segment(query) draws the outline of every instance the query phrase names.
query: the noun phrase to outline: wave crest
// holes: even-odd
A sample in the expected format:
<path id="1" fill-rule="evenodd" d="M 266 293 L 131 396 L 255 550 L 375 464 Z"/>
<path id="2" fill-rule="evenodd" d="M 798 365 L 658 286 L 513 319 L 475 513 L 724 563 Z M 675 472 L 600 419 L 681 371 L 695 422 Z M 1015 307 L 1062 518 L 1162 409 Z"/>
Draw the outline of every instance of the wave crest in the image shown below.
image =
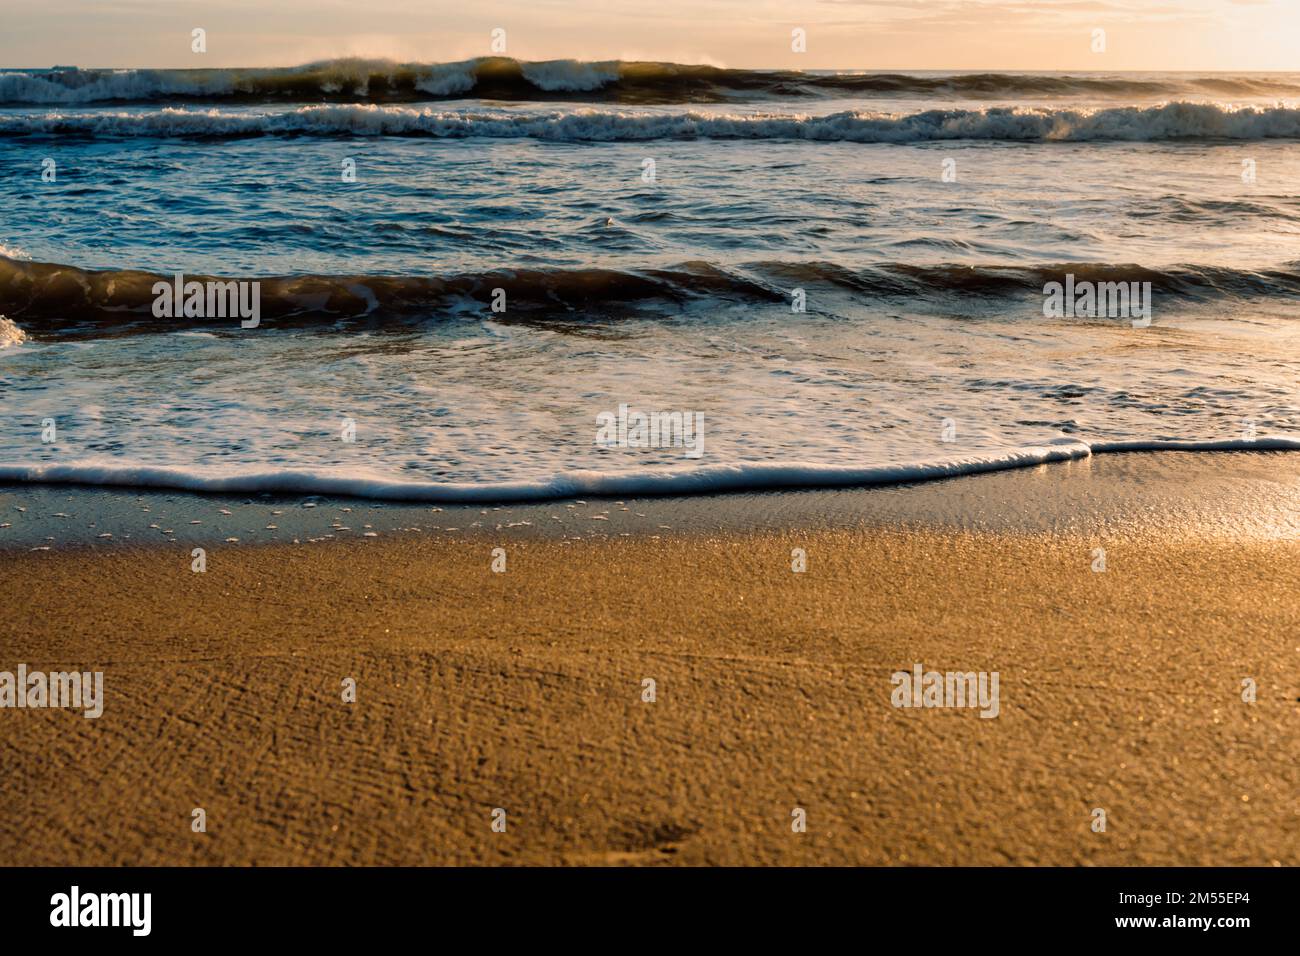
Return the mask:
<path id="1" fill-rule="evenodd" d="M 1206 265 L 1153 270 L 1137 265 L 1087 263 L 1003 266 L 987 265 L 882 263 L 853 268 L 829 262 L 760 261 L 726 268 L 703 262 L 686 262 L 668 269 L 508 269 L 443 277 L 368 275 L 309 275 L 254 278 L 260 285 L 260 315 L 272 325 L 328 328 L 342 320 L 436 322 L 462 312 L 479 316 L 491 304 L 496 289 L 505 289 L 511 318 L 568 321 L 618 318 L 644 306 L 675 314 L 694 302 L 786 303 L 793 288 L 819 287 L 862 299 L 925 301 L 956 307 L 978 299 L 996 302 L 1021 302 L 1040 315 L 1044 285 L 1073 274 L 1077 282 L 1151 282 L 1154 294 L 1168 300 L 1199 301 L 1300 296 L 1300 264 L 1258 271 Z M 155 282 L 173 283 L 173 276 L 134 270 L 97 270 L 0 258 L 0 310 L 21 319 L 30 335 L 69 330 L 166 331 L 179 327 L 231 325 L 229 318 L 156 319 L 152 314 Z M 238 281 L 238 277 L 215 277 L 186 273 L 186 281 Z"/>
<path id="2" fill-rule="evenodd" d="M 336 59 L 292 67 L 185 70 L 136 69 L 114 70 L 65 68 L 0 72 L 0 105 L 27 104 L 60 105 L 186 101 L 295 102 L 403 102 L 471 95 L 486 99 L 525 100 L 592 98 L 618 102 L 679 103 L 797 97 L 874 96 L 938 96 L 1011 98 L 1083 95 L 1104 98 L 1133 97 L 1224 96 L 1247 97 L 1300 95 L 1300 79 L 1292 75 L 1221 76 L 991 73 L 927 74 L 730 69 L 701 65 L 630 61 L 587 62 L 570 60 L 523 62 L 503 57 L 488 57 L 452 63 L 410 63 L 358 58 Z"/>
<path id="3" fill-rule="evenodd" d="M 0 349 L 20 344 L 27 339 L 24 331 L 4 315 L 0 315 Z"/>
<path id="4" fill-rule="evenodd" d="M 1062 109 L 996 108 L 973 110 L 933 110 L 901 115 L 848 111 L 826 115 L 657 112 L 587 109 L 538 113 L 495 110 L 453 111 L 377 105 L 322 105 L 272 112 L 220 109 L 201 110 L 170 108 L 146 112 L 57 112 L 0 114 L 0 136 L 81 136 L 241 138 L 267 136 L 400 136 L 442 138 L 527 138 L 564 142 L 635 142 L 666 139 L 787 140 L 894 144 L 960 140 L 1026 142 L 1160 142 L 1232 140 L 1300 139 L 1300 108 L 1221 107 L 1211 104 L 1176 102 L 1146 108 Z"/>

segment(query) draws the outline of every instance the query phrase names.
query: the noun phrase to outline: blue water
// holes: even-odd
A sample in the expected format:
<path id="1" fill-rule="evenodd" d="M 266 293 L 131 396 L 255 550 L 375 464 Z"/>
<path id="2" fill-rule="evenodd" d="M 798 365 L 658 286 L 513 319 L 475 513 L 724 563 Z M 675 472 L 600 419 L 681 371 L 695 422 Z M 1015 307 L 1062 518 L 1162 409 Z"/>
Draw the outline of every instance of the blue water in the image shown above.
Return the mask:
<path id="1" fill-rule="evenodd" d="M 1297 77 L 846 75 L 688 74 L 549 64 L 545 69 L 396 67 L 383 79 L 319 70 L 233 74 L 0 74 L 0 412 L 0 477 L 314 488 L 476 498 L 636 488 L 699 490 L 966 471 L 1128 443 L 1298 440 L 1300 118 Z M 261 281 L 262 323 L 152 318 L 153 282 L 176 273 Z M 1150 326 L 1122 316 L 1045 318 L 1044 285 L 1065 279 L 1151 282 Z M 596 416 L 620 409 L 703 414 L 704 448 L 601 446 Z M 496 97 L 468 99 L 478 81 Z"/>

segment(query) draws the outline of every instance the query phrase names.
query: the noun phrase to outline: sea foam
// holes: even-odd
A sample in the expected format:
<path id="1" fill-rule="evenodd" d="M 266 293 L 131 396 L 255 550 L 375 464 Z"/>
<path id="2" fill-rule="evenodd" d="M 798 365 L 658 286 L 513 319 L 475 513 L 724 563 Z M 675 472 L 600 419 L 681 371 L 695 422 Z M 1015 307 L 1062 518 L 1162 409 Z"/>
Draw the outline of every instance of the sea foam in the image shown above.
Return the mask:
<path id="1" fill-rule="evenodd" d="M 15 323 L 4 315 L 0 315 L 0 349 L 21 344 L 26 338 L 24 331 Z"/>
<path id="2" fill-rule="evenodd" d="M 726 464 L 607 472 L 588 470 L 562 473 L 543 480 L 463 482 L 397 480 L 370 473 L 329 470 L 311 471 L 294 469 L 219 471 L 111 463 L 0 465 L 0 482 L 71 484 L 184 490 L 205 493 L 345 496 L 398 502 L 473 503 L 552 500 L 580 496 L 690 495 L 804 488 L 863 487 L 930 481 L 1085 458 L 1093 454 L 1160 450 L 1197 451 L 1300 451 L 1300 438 L 1262 437 L 1255 440 L 1121 441 L 1092 443 L 1069 438 L 996 452 L 927 461 L 860 467 L 799 462 Z"/>
<path id="3" fill-rule="evenodd" d="M 329 104 L 277 110 L 167 108 L 148 112 L 109 110 L 0 114 L 0 136 L 13 137 L 40 135 L 81 136 L 237 138 L 265 136 L 405 136 L 449 139 L 480 138 L 526 138 L 562 142 L 629 142 L 671 139 L 771 140 L 897 144 L 958 140 L 1028 142 L 1161 142 L 1231 140 L 1300 139 L 1300 109 L 1287 107 L 1235 107 L 1193 102 L 1175 102 L 1149 107 L 1130 106 L 1090 109 L 1033 108 L 937 109 L 905 114 L 845 111 L 824 115 L 626 110 L 595 108 L 514 111 L 502 109 L 448 110 L 367 104 Z M 454 76 L 439 83 L 455 83 Z"/>

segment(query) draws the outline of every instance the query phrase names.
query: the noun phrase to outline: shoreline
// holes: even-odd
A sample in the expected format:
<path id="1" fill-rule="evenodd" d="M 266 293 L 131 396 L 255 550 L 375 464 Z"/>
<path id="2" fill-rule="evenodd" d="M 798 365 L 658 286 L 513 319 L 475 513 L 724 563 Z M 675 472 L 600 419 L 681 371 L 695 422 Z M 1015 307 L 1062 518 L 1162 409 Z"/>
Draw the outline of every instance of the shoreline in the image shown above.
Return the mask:
<path id="1" fill-rule="evenodd" d="M 657 501 L 643 528 L 616 507 L 600 522 L 579 506 L 553 525 L 431 533 L 385 531 L 379 538 L 212 547 L 204 574 L 191 572 L 188 542 L 118 541 L 43 552 L 6 550 L 0 561 L 0 668 L 103 670 L 104 714 L 95 720 L 67 710 L 0 710 L 0 771 L 8 781 L 0 854 L 8 864 L 361 865 L 438 864 L 1295 865 L 1300 859 L 1300 742 L 1291 731 L 1300 712 L 1300 545 L 1297 479 L 1276 455 L 1255 455 L 1190 473 L 1185 462 L 1073 463 L 900 488 Z M 998 716 L 985 720 L 975 708 L 896 708 L 891 675 L 914 668 L 1000 674 Z M 375 507 L 398 527 L 410 517 L 402 507 Z M 205 809 L 207 832 L 191 832 L 193 809 Z M 494 809 L 507 811 L 507 832 L 491 831 Z M 791 831 L 794 810 L 807 812 L 807 832 Z M 793 548 L 805 551 L 806 571 L 792 571 Z M 1242 679 L 1255 681 L 1257 700 L 1242 700 Z M 356 701 L 344 702 L 339 687 L 355 679 Z M 1091 830 L 1097 808 L 1107 813 L 1106 832 Z M 108 515 L 103 491 L 83 502 Z M 506 571 L 493 571 L 494 547 L 504 550 Z"/>
<path id="2" fill-rule="evenodd" d="M 1270 436 L 1256 439 L 1115 441 L 1090 443 L 1072 438 L 1006 449 L 998 455 L 978 454 L 965 458 L 873 466 L 819 465 L 754 462 L 605 474 L 580 471 L 561 473 L 548 481 L 471 483 L 434 482 L 324 475 L 288 470 L 205 476 L 168 467 L 52 464 L 0 465 L 0 486 L 40 485 L 133 490 L 143 493 L 189 493 L 206 495 L 319 498 L 350 498 L 387 504 L 472 507 L 543 504 L 576 497 L 653 498 L 889 487 L 968 477 L 1089 458 L 1099 455 L 1169 452 L 1271 453 L 1300 451 L 1300 439 Z"/>
<path id="3" fill-rule="evenodd" d="M 227 494 L 77 485 L 0 483 L 0 553 L 35 549 L 150 547 L 169 544 L 219 545 L 316 544 L 350 537 L 360 540 L 409 535 L 499 535 L 506 539 L 610 537 L 753 530 L 895 528 L 1046 532 L 1086 529 L 1091 516 L 1105 518 L 1097 526 L 1130 529 L 1157 527 L 1169 535 L 1300 536 L 1300 467 L 1290 451 L 1217 451 L 1213 454 L 1169 450 L 1086 457 L 916 482 L 900 482 L 862 487 L 768 490 L 711 494 L 635 496 L 584 495 L 537 502 L 458 504 L 413 503 L 324 495 Z"/>

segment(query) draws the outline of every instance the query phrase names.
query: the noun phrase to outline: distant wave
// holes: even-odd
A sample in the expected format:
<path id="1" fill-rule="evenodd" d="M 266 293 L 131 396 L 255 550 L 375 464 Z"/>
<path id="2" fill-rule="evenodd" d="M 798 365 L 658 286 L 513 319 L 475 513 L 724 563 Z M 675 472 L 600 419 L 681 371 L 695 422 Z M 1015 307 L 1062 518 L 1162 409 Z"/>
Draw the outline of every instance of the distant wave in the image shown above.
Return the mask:
<path id="1" fill-rule="evenodd" d="M 691 495 L 801 488 L 874 486 L 937 480 L 1085 458 L 1098 453 L 1170 450 L 1187 451 L 1300 451 L 1300 438 L 1263 437 L 1252 440 L 1086 442 L 1065 437 L 1043 444 L 930 461 L 871 466 L 832 465 L 800 462 L 764 462 L 647 469 L 630 472 L 574 471 L 535 481 L 446 482 L 390 479 L 362 473 L 284 469 L 265 471 L 219 472 L 105 462 L 64 465 L 50 464 L 0 464 L 0 483 L 49 483 L 177 489 L 202 493 L 348 496 L 390 501 L 452 503 L 540 501 L 589 496 Z"/>
<path id="2" fill-rule="evenodd" d="M 726 268 L 698 261 L 665 268 L 508 269 L 443 277 L 368 275 L 245 277 L 260 282 L 260 314 L 267 326 L 328 328 L 342 320 L 379 321 L 391 318 L 411 322 L 440 321 L 459 313 L 479 315 L 491 304 L 495 289 L 505 289 L 510 318 L 566 321 L 617 318 L 641 305 L 676 314 L 683 305 L 724 301 L 788 303 L 792 289 L 819 286 L 864 299 L 924 300 L 957 306 L 979 299 L 1040 305 L 1044 285 L 1073 273 L 1077 282 L 1150 282 L 1156 302 L 1300 297 L 1300 262 L 1264 271 L 1192 265 L 1157 270 L 1130 264 L 1074 263 L 1031 265 L 922 265 L 888 262 L 852 268 L 828 262 L 759 261 Z M 32 336 L 65 330 L 108 331 L 163 331 L 200 326 L 229 327 L 234 321 L 227 318 L 156 319 L 152 314 L 154 283 L 172 281 L 172 276 L 133 270 L 88 270 L 70 266 L 0 258 L 0 309 Z M 214 277 L 186 273 L 186 280 L 205 282 Z"/>
<path id="3" fill-rule="evenodd" d="M 564 142 L 621 142 L 672 139 L 765 140 L 872 143 L 911 143 L 961 140 L 1027 142 L 1186 141 L 1300 139 L 1300 108 L 1232 108 L 1200 103 L 1175 102 L 1143 108 L 1067 109 L 1006 108 L 933 110 L 901 115 L 848 111 L 825 115 L 634 111 L 585 108 L 538 113 L 497 110 L 454 111 L 377 105 L 322 105 L 270 112 L 223 109 L 204 110 L 169 108 L 152 111 L 84 111 L 0 114 L 0 137 L 79 136 L 241 138 L 267 136 L 396 136 L 446 138 L 527 138 Z"/>
<path id="4" fill-rule="evenodd" d="M 1293 75 L 1061 74 L 991 73 L 936 74 L 727 69 L 704 65 L 619 61 L 585 62 L 569 60 L 522 62 L 501 56 L 441 64 L 407 63 L 353 58 L 324 61 L 293 67 L 171 70 L 54 69 L 0 72 L 0 104 L 68 105 L 188 101 L 287 102 L 407 102 L 465 97 L 534 101 L 580 99 L 616 102 L 680 103 L 800 97 L 871 96 L 938 96 L 1004 98 L 1086 95 L 1100 98 L 1210 96 L 1247 97 L 1300 95 L 1300 79 Z"/>

